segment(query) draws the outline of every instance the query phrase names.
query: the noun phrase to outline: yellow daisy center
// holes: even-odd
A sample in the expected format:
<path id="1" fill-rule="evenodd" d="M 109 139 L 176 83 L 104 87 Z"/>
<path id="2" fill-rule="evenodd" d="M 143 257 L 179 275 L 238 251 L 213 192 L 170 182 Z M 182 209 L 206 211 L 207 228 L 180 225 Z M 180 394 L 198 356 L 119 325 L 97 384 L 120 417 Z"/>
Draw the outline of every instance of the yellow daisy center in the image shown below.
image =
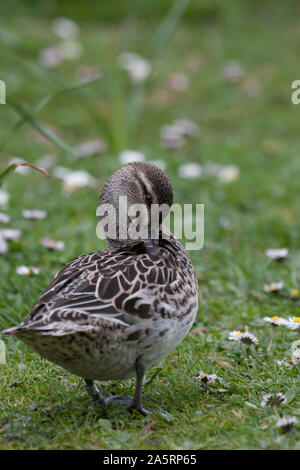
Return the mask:
<path id="1" fill-rule="evenodd" d="M 277 321 L 280 319 L 278 317 L 274 316 L 275 317 L 271 317 L 272 321 Z"/>
<path id="2" fill-rule="evenodd" d="M 300 317 L 295 317 L 293 320 L 293 322 L 298 323 L 300 322 Z"/>

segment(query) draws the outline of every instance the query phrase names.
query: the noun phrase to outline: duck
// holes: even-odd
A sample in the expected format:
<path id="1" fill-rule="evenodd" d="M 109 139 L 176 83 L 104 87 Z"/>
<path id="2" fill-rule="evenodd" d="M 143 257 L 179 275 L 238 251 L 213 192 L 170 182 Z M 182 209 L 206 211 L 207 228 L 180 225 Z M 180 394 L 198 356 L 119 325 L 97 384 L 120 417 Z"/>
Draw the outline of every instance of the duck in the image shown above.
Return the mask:
<path id="1" fill-rule="evenodd" d="M 103 250 L 78 256 L 59 270 L 50 284 L 31 310 L 27 319 L 20 324 L 2 331 L 2 336 L 13 335 L 28 345 L 42 357 L 84 379 L 87 391 L 96 403 L 105 406 L 113 402 L 118 402 L 130 411 L 136 410 L 143 415 L 150 413 L 143 407 L 142 392 L 144 375 L 151 367 L 160 362 L 181 343 L 192 327 L 198 310 L 198 283 L 192 263 L 184 247 L 162 223 L 173 204 L 173 190 L 167 174 L 153 162 L 131 162 L 117 169 L 104 184 L 97 205 L 98 224 L 107 242 L 107 247 Z M 94 381 L 124 380 L 136 376 L 135 392 L 133 397 L 115 395 L 105 398 L 100 392 Z M 137 214 L 132 210 L 136 205 L 141 209 Z M 114 222 L 115 231 L 107 228 Z M 126 201 L 127 207 L 119 201 Z"/>

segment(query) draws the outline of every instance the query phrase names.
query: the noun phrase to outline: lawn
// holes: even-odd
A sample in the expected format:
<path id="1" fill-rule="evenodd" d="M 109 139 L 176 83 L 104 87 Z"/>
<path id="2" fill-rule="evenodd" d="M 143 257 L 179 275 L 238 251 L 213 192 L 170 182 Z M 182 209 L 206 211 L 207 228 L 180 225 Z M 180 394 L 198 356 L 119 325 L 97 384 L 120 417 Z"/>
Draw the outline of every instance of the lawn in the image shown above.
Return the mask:
<path id="1" fill-rule="evenodd" d="M 81 254 L 104 248 L 106 244 L 96 237 L 96 205 L 99 192 L 106 178 L 120 165 L 119 153 L 127 148 L 144 153 L 146 160 L 162 160 L 174 189 L 175 202 L 205 204 L 205 242 L 202 250 L 189 252 L 199 279 L 199 311 L 192 331 L 178 348 L 147 374 L 144 390 L 144 406 L 154 412 L 149 416 L 131 415 L 117 405 L 102 409 L 94 405 L 83 387 L 83 381 L 41 358 L 25 345 L 13 338 L 5 339 L 7 363 L 0 365 L 0 449 L 299 449 L 300 425 L 286 433 L 275 425 L 280 417 L 300 417 L 299 404 L 300 387 L 299 366 L 292 361 L 291 344 L 299 338 L 299 329 L 291 330 L 284 325 L 275 327 L 273 344 L 269 347 L 273 328 L 263 317 L 300 317 L 300 301 L 292 290 L 300 289 L 300 255 L 299 182 L 300 162 L 299 119 L 300 107 L 291 103 L 291 83 L 298 78 L 300 42 L 299 9 L 295 2 L 220 2 L 189 2 L 180 0 L 170 10 L 170 1 L 155 2 L 152 10 L 144 1 L 120 12 L 115 2 L 105 7 L 80 9 L 80 2 L 74 2 L 73 16 L 66 2 L 53 2 L 53 8 L 45 7 L 45 2 L 35 2 L 35 8 L 13 1 L 9 10 L 3 6 L 3 20 L 0 29 L 1 79 L 7 83 L 7 104 L 0 106 L 0 171 L 4 171 L 12 157 L 39 165 L 48 161 L 50 177 L 34 171 L 10 174 L 2 187 L 10 196 L 9 201 L 0 211 L 11 216 L 8 224 L 0 223 L 0 228 L 21 229 L 20 240 L 8 241 L 9 250 L 0 255 L 0 329 L 17 324 L 24 319 L 57 270 L 69 260 Z M 43 65 L 41 51 L 50 46 L 60 47 L 63 41 L 53 30 L 53 19 L 67 15 L 77 22 L 81 30 L 68 49 L 69 58 L 50 68 Z M 160 138 L 160 128 L 179 119 L 190 119 L 201 127 L 195 137 L 185 138 L 179 148 L 164 148 Z M 127 72 L 119 67 L 120 55 L 128 50 L 150 61 L 152 72 L 146 80 L 133 84 Z M 88 172 L 98 183 L 71 191 L 66 189 L 57 172 L 57 166 Z M 92 139 L 102 139 L 106 144 L 105 150 L 83 158 L 76 158 L 76 146 Z M 103 393 L 133 394 L 135 380 L 98 384 Z M 232 330 L 249 331 L 257 337 L 259 343 L 246 349 L 237 341 L 229 341 L 228 336 Z M 277 407 L 260 405 L 265 394 L 285 393 L 286 403 Z M 264 254 L 268 248 L 289 248 L 289 256 L 280 263 L 270 259 Z M 202 173 L 185 179 L 179 169 L 186 163 L 201 164 Z M 64 241 L 64 250 L 50 251 L 39 242 L 44 237 Z M 23 209 L 47 210 L 45 219 L 33 220 L 22 217 Z M 40 269 L 39 275 L 21 276 L 15 270 L 22 265 L 33 265 Z M 200 370 L 218 377 L 214 384 L 205 385 L 195 378 Z M 285 286 L 277 293 L 264 292 L 264 284 L 283 281 Z M 236 174 L 220 179 L 215 167 L 233 166 Z"/>

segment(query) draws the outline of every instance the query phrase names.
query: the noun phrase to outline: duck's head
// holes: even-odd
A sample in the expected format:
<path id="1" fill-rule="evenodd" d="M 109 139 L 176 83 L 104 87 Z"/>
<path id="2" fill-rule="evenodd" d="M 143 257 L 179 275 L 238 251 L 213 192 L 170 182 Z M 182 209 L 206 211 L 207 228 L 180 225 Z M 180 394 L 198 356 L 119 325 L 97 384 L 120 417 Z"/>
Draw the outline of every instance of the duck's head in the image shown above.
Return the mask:
<path id="1" fill-rule="evenodd" d="M 125 240 L 140 239 L 147 240 L 151 243 L 153 239 L 158 238 L 158 231 L 161 223 L 168 213 L 173 203 L 173 191 L 169 180 L 165 172 L 156 165 L 148 162 L 134 162 L 125 165 L 117 170 L 105 183 L 99 198 L 97 213 L 102 230 L 105 234 L 114 224 L 116 227 L 116 233 L 112 236 L 108 233 L 106 237 L 109 241 L 116 240 Z"/>

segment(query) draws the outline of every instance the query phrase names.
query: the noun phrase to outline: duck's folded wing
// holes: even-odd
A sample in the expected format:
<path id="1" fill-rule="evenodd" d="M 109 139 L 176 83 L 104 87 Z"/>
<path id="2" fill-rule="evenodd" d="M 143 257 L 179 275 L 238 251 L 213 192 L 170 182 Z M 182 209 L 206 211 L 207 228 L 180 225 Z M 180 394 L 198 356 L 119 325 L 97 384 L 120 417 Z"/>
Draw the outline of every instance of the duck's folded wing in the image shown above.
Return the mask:
<path id="1" fill-rule="evenodd" d="M 163 300 L 169 285 L 176 277 L 176 271 L 167 263 L 158 262 L 143 256 L 129 261 L 124 256 L 124 263 L 119 259 L 115 265 L 107 262 L 98 256 L 86 255 L 70 262 L 59 272 L 31 311 L 29 317 L 21 326 L 50 334 L 50 330 L 66 334 L 75 330 L 86 331 L 97 326 L 92 318 L 98 319 L 100 328 L 102 319 L 105 324 L 130 326 L 150 318 L 154 310 L 157 311 L 163 307 L 168 314 L 168 306 Z"/>

